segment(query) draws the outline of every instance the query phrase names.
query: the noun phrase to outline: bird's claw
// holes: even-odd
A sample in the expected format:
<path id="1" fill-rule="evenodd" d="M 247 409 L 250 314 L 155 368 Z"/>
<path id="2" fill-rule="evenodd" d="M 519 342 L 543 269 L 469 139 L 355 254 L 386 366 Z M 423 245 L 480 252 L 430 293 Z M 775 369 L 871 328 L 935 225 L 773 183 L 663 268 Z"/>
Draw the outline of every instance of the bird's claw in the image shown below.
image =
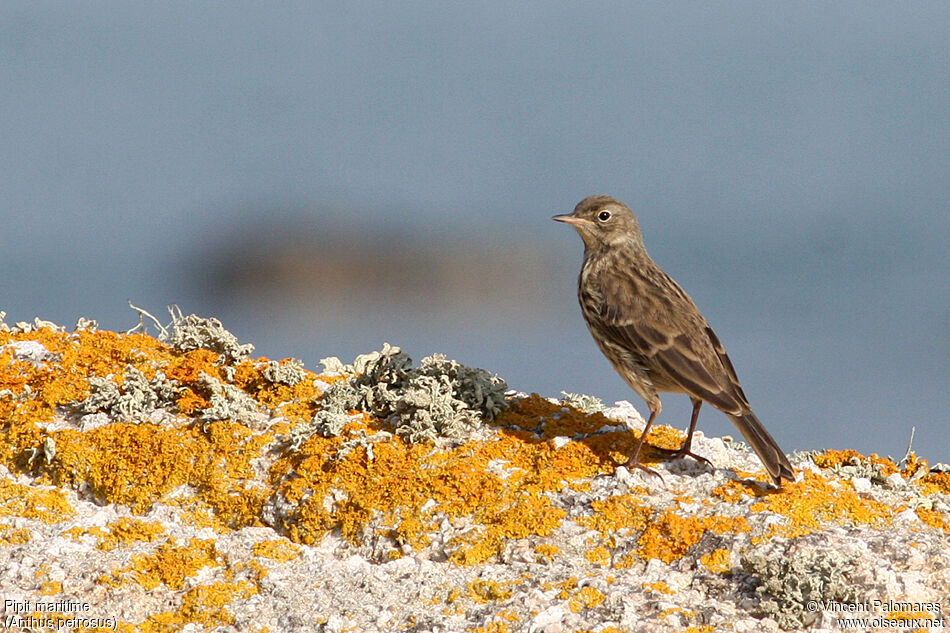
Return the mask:
<path id="1" fill-rule="evenodd" d="M 629 470 L 636 468 L 650 475 L 657 477 L 660 481 L 666 483 L 662 475 L 657 471 L 643 464 L 637 459 L 632 457 L 623 463 L 618 465 L 626 468 Z"/>
<path id="2" fill-rule="evenodd" d="M 690 457 L 700 462 L 704 463 L 714 469 L 714 467 L 710 460 L 693 452 L 685 447 L 678 449 L 668 449 L 651 446 L 651 450 L 655 451 L 667 459 L 672 460 Z"/>

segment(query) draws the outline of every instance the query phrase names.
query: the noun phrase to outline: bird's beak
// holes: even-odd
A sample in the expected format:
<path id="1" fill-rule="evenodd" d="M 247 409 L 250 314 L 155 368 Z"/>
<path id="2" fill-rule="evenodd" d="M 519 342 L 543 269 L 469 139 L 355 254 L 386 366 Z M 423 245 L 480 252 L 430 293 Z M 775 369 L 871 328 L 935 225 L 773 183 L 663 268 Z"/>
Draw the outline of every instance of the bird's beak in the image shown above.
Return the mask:
<path id="1" fill-rule="evenodd" d="M 556 215 L 551 218 L 553 220 L 570 224 L 576 227 L 589 222 L 582 218 L 577 217 L 572 214 L 562 214 L 560 215 Z"/>

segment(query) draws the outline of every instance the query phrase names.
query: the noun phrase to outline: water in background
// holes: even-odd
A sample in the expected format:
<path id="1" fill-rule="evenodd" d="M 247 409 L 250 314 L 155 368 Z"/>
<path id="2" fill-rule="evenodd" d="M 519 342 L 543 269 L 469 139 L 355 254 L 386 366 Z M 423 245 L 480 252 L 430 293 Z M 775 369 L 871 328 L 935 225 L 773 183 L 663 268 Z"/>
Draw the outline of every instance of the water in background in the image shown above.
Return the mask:
<path id="1" fill-rule="evenodd" d="M 0 308 L 11 322 L 39 316 L 70 325 L 82 314 L 116 330 L 135 324 L 127 298 L 157 314 L 169 303 L 218 318 L 265 356 L 301 358 L 310 368 L 328 354 L 348 359 L 390 341 L 418 358 L 434 351 L 498 372 L 516 389 L 554 395 L 563 389 L 642 404 L 614 373 L 588 337 L 573 293 L 582 247 L 573 231 L 548 219 L 590 193 L 612 193 L 637 210 L 650 252 L 692 295 L 726 345 L 756 411 L 786 450 L 837 446 L 900 456 L 915 425 L 915 448 L 929 459 L 950 461 L 945 396 L 950 385 L 950 125 L 950 9 L 945 5 L 600 5 L 480 3 L 436 11 L 424 3 L 88 6 L 71 3 L 6 3 L 0 10 L 0 254 Z M 663 422 L 685 427 L 689 403 L 672 394 L 664 399 Z M 725 417 L 710 409 L 699 426 L 710 434 L 733 433 Z"/>

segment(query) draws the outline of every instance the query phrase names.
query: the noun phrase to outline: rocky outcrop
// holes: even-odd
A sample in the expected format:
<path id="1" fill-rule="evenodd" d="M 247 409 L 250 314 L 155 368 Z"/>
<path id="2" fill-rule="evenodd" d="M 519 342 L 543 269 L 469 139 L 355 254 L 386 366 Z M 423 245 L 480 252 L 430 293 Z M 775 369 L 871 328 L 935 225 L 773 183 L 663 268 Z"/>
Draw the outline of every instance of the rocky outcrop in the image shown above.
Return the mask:
<path id="1" fill-rule="evenodd" d="M 501 379 L 434 354 L 417 364 L 391 345 L 347 365 L 330 357 L 316 373 L 297 361 L 256 358 L 215 320 L 177 314 L 156 334 L 107 332 L 84 320 L 72 332 L 45 321 L 0 326 L 0 593 L 6 627 L 141 631 L 686 631 L 856 630 L 945 626 L 950 592 L 950 477 L 910 454 L 898 462 L 845 450 L 792 455 L 799 479 L 773 490 L 755 455 L 738 442 L 697 434 L 692 447 L 714 465 L 646 456 L 661 478 L 616 467 L 644 423 L 628 402 L 604 409 L 596 399 L 565 394 L 559 400 L 509 391 Z M 649 438 L 656 447 L 676 448 L 684 434 L 661 426 Z"/>

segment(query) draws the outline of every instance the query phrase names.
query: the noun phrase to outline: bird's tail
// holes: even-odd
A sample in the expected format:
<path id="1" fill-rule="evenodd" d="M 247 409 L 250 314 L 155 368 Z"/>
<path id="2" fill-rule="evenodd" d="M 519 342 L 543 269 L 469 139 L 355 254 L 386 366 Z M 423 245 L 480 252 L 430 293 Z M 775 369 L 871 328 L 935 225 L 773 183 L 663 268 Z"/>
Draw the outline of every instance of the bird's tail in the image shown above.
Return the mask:
<path id="1" fill-rule="evenodd" d="M 777 485 L 781 485 L 782 477 L 792 482 L 795 478 L 795 474 L 787 458 L 775 441 L 752 412 L 729 417 L 755 451 Z"/>

